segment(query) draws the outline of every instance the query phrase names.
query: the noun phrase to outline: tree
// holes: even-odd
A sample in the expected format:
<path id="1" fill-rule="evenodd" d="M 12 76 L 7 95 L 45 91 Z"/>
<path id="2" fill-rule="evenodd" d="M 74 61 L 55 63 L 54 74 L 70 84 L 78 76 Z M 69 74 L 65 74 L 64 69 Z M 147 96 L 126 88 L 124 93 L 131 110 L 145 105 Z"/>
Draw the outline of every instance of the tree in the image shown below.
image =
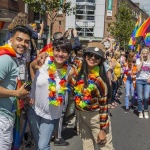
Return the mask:
<path id="1" fill-rule="evenodd" d="M 71 2 L 67 2 L 63 0 L 23 0 L 24 2 L 28 4 L 31 9 L 35 12 L 37 12 L 41 14 L 42 15 L 47 15 L 48 20 L 50 21 L 49 32 L 49 40 L 50 40 L 52 35 L 53 25 L 57 18 L 60 13 L 63 15 L 71 15 L 69 14 L 74 13 L 75 8 L 73 7 L 71 7 Z"/>
<path id="2" fill-rule="evenodd" d="M 118 11 L 115 16 L 116 20 L 116 22 L 112 22 L 114 23 L 108 25 L 108 30 L 113 37 L 120 43 L 120 47 L 124 47 L 122 48 L 127 49 L 128 47 L 129 40 L 130 38 L 135 25 L 135 20 L 134 22 L 133 17 L 131 9 L 128 7 L 126 2 L 124 2 L 119 6 Z"/>

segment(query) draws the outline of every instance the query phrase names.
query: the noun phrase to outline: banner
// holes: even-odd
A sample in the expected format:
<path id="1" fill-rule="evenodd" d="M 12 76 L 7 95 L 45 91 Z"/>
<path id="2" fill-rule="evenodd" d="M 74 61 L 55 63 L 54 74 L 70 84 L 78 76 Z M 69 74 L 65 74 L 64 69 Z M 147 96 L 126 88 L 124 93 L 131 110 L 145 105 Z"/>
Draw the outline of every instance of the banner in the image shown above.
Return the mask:
<path id="1" fill-rule="evenodd" d="M 112 17 L 112 10 L 113 0 L 108 0 L 107 12 L 107 16 L 110 17 Z"/>

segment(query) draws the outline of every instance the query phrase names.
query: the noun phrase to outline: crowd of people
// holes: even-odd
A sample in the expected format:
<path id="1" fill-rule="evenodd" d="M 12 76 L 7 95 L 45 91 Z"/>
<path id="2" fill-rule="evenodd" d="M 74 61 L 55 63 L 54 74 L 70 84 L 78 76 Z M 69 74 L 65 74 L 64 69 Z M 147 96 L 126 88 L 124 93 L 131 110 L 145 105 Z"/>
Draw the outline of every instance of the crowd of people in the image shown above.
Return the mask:
<path id="1" fill-rule="evenodd" d="M 53 136 L 55 138 L 54 145 L 67 146 L 69 143 L 64 140 L 61 135 L 64 117 L 66 114 L 72 96 L 75 109 L 73 113 L 76 115 L 76 131 L 80 136 L 82 140 L 83 150 L 114 150 L 112 139 L 111 121 L 110 116 L 109 109 L 113 109 L 118 106 L 120 99 L 121 88 L 125 87 L 125 113 L 128 113 L 130 109 L 134 110 L 137 106 L 139 114 L 139 118 L 149 118 L 148 107 L 150 88 L 150 51 L 148 47 L 143 47 L 140 52 L 128 51 L 128 53 L 120 49 L 115 40 L 111 37 L 106 37 L 100 42 L 89 41 L 85 47 L 81 44 L 75 29 L 67 30 L 65 33 L 57 32 L 53 34 L 53 40 L 41 49 L 37 49 L 36 40 L 42 38 L 44 23 L 40 23 L 40 31 L 37 33 L 37 28 L 35 23 L 29 24 L 27 20 L 27 14 L 20 12 L 9 26 L 9 31 L 5 46 L 0 46 L 0 90 L 0 149 L 5 150 L 15 149 L 15 140 L 13 135 L 13 131 L 15 128 L 15 121 L 17 117 L 16 111 L 20 110 L 19 112 L 25 111 L 26 116 L 34 141 L 36 150 L 51 150 L 52 148 L 50 144 L 49 144 Z M 19 106 L 23 103 L 24 105 L 20 108 L 16 107 L 19 101 Z M 108 48 L 105 43 L 105 42 L 109 43 Z M 21 139 L 19 139 L 19 147 L 21 143 Z M 32 82 L 31 87 L 28 81 Z"/>

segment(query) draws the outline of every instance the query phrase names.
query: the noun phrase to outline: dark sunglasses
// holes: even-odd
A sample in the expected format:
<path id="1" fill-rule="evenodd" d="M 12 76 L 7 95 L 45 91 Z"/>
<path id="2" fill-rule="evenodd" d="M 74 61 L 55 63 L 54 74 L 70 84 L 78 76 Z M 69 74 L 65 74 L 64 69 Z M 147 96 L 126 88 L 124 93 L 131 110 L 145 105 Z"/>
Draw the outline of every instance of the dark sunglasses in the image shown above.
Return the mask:
<path id="1" fill-rule="evenodd" d="M 94 56 L 95 59 L 98 60 L 102 58 L 100 56 L 93 53 L 87 53 L 86 55 L 90 58 L 92 58 Z"/>

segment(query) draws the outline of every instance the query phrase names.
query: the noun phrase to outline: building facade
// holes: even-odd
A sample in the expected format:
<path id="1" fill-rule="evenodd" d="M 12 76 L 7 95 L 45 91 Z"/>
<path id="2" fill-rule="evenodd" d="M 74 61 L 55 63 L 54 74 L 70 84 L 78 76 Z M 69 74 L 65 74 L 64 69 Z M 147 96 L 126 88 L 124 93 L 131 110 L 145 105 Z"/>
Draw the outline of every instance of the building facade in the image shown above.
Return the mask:
<path id="1" fill-rule="evenodd" d="M 129 8 L 131 9 L 133 17 L 133 20 L 135 20 L 135 24 L 137 20 L 140 13 L 141 13 L 142 18 L 142 22 L 143 22 L 149 17 L 148 14 L 141 9 L 139 7 L 139 3 L 134 3 L 130 0 L 106 0 L 106 6 L 105 21 L 104 37 L 109 36 L 109 32 L 107 31 L 108 25 L 108 24 L 116 21 L 115 14 L 116 14 L 118 9 L 121 4 L 121 3 L 126 2 L 128 7 Z"/>
<path id="2" fill-rule="evenodd" d="M 76 6 L 76 15 L 66 16 L 66 29 L 71 28 L 76 28 L 76 29 L 81 40 L 100 40 L 103 38 L 104 34 L 104 30 L 105 22 L 104 23 L 105 17 L 105 0 L 72 0 L 72 4 L 75 8 Z"/>
<path id="3" fill-rule="evenodd" d="M 6 42 L 5 41 L 8 31 L 7 26 L 8 28 L 8 26 L 13 20 L 19 11 L 20 12 L 25 12 L 25 5 L 23 1 L 21 0 L 0 0 L 0 45 L 2 45 Z M 33 11 L 29 10 L 28 13 L 30 14 L 28 18 L 29 22 L 33 22 L 34 15 Z"/>
<path id="4" fill-rule="evenodd" d="M 66 18 L 62 20 L 64 20 L 63 25 L 65 25 L 65 29 L 64 30 L 62 26 L 62 31 L 64 31 L 70 28 L 77 28 L 75 29 L 79 32 L 78 33 L 80 40 L 85 41 L 93 40 L 95 41 L 99 41 L 103 38 L 110 35 L 108 31 L 107 32 L 108 24 L 112 23 L 116 21 L 115 14 L 116 14 L 119 7 L 122 2 L 126 2 L 128 6 L 132 11 L 133 15 L 133 19 L 136 21 L 140 13 L 141 13 L 142 17 L 142 22 L 148 18 L 149 17 L 148 14 L 141 9 L 140 10 L 139 5 L 138 3 L 134 3 L 130 0 L 71 0 L 72 4 L 72 6 L 76 7 L 76 15 L 66 16 Z M 57 29 L 59 25 L 57 21 Z"/>

